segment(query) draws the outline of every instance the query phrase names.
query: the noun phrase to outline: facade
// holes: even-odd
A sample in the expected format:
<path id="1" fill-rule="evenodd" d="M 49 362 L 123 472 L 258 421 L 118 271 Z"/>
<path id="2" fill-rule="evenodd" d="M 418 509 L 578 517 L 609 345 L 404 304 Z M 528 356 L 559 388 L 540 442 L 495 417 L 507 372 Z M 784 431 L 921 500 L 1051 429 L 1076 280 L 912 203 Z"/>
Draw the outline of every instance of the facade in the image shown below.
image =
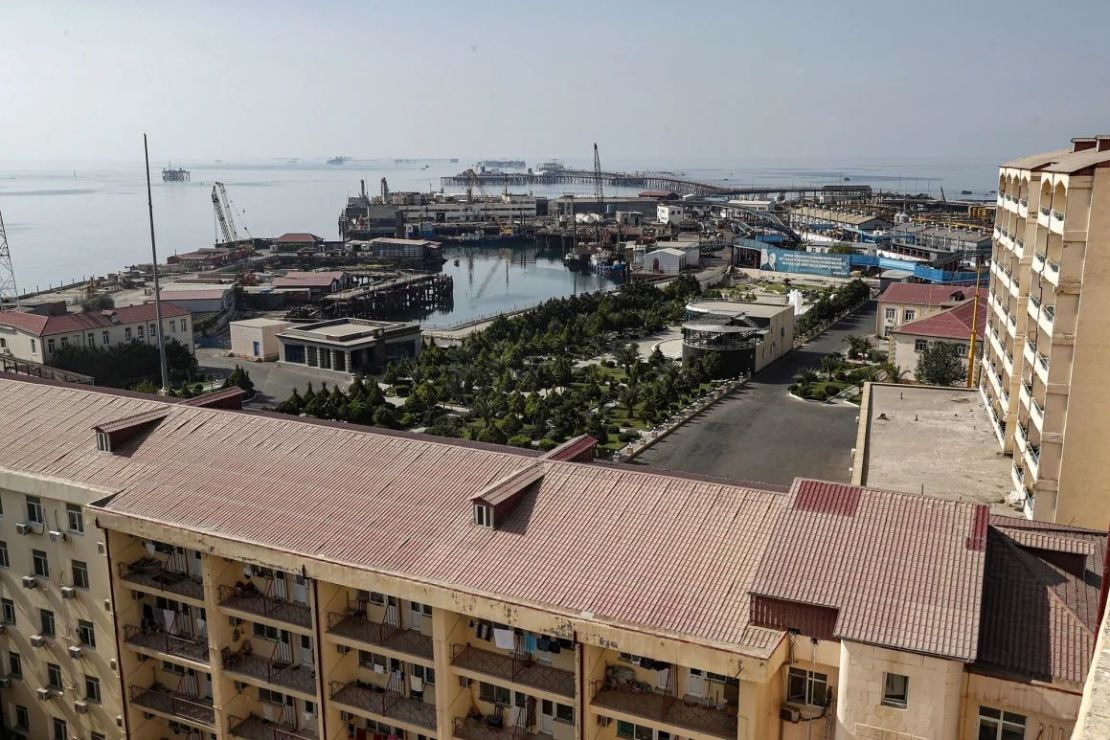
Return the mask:
<path id="1" fill-rule="evenodd" d="M 656 207 L 656 221 L 663 224 L 680 224 L 686 220 L 686 210 L 684 206 L 672 204 L 661 204 Z"/>
<path id="2" fill-rule="evenodd" d="M 977 303 L 974 299 L 932 315 L 906 323 L 889 331 L 890 343 L 889 356 L 897 367 L 907 372 L 907 378 L 914 379 L 915 369 L 921 354 L 929 346 L 937 343 L 953 345 L 959 349 L 962 356 L 966 358 L 969 352 L 972 333 L 976 335 L 976 364 L 983 355 L 982 345 L 987 308 L 985 300 Z"/>
<path id="3" fill-rule="evenodd" d="M 645 271 L 668 274 L 677 274 L 688 267 L 688 251 L 681 249 L 671 247 L 654 250 L 643 255 L 643 267 Z"/>
<path id="4" fill-rule="evenodd" d="M 386 199 L 361 194 L 349 197 L 344 211 L 339 220 L 339 229 L 343 240 L 362 239 L 396 234 L 399 224 L 424 222 L 437 223 L 461 223 L 502 221 L 511 223 L 542 215 L 541 210 L 546 209 L 546 199 L 524 194 L 505 194 L 493 197 L 419 193 L 415 192 L 388 193 Z"/>
<path id="5" fill-rule="evenodd" d="M 791 208 L 789 212 L 790 225 L 803 230 L 811 228 L 819 230 L 834 229 L 841 231 L 851 241 L 868 241 L 874 233 L 892 227 L 892 222 L 878 216 L 874 212 L 807 205 L 799 205 Z"/>
<path id="6" fill-rule="evenodd" d="M 1078 715 L 1080 688 L 1091 658 L 1106 534 L 991 515 L 980 505 L 799 479 L 788 490 L 591 462 L 593 440 L 576 438 L 546 453 L 211 407 L 16 380 L 0 380 L 0 452 L 5 462 L 3 527 L 27 496 L 87 497 L 87 528 L 103 545 L 118 660 L 121 727 L 107 736 L 150 740 L 168 737 L 323 739 L 381 736 L 470 740 L 734 740 L 907 736 L 943 740 L 995 737 L 1065 737 Z M 64 694 L 39 701 L 25 734 L 45 738 L 58 714 L 72 719 L 65 736 L 98 733 L 100 708 L 65 715 L 74 693 L 63 680 Z M 53 656 L 32 649 L 19 678 L 0 685 L 0 703 L 16 718 L 24 690 L 38 690 Z M 0 638 L 4 652 L 19 651 L 37 626 L 17 616 Z M 18 572 L 0 569 L 7 594 L 19 593 Z"/>
<path id="7" fill-rule="evenodd" d="M 1104 372 L 1110 365 L 1110 345 L 1105 338 L 1110 301 L 1110 136 L 1074 139 L 1071 148 L 1021 158 L 1001 165 L 988 306 L 987 348 L 980 385 L 989 404 L 1000 447 L 1013 456 L 1014 496 L 1024 502 L 1027 515 L 1039 520 L 1103 527 L 1110 523 L 1110 501 L 1100 469 L 1102 442 L 1110 436 L 1110 419 L 1102 412 L 1108 402 Z"/>
<path id="8" fill-rule="evenodd" d="M 282 235 L 272 240 L 271 249 L 276 252 L 297 252 L 306 251 L 317 252 L 323 249 L 325 240 L 321 237 L 310 233 L 302 232 L 290 232 Z"/>
<path id="9" fill-rule="evenodd" d="M 342 271 L 297 271 L 291 270 L 273 278 L 272 285 L 275 290 L 290 291 L 306 291 L 313 300 L 328 294 L 337 292 L 351 286 L 353 280 L 349 273 Z"/>
<path id="10" fill-rule="evenodd" d="M 876 335 L 880 338 L 888 338 L 890 332 L 908 323 L 931 316 L 965 302 L 971 301 L 975 296 L 975 289 L 971 288 L 921 283 L 890 283 L 877 300 L 876 321 Z M 979 297 L 981 306 L 986 297 L 984 290 L 980 289 Z"/>
<path id="11" fill-rule="evenodd" d="M 280 362 L 342 374 L 346 377 L 377 371 L 385 364 L 417 356 L 422 346 L 422 339 L 419 325 L 359 319 L 337 319 L 291 326 L 275 335 L 281 346 Z"/>
<path id="12" fill-rule="evenodd" d="M 439 242 L 422 239 L 404 239 L 384 237 L 380 237 L 364 242 L 351 242 L 352 245 L 358 245 L 355 251 L 364 252 L 373 257 L 393 261 L 418 262 L 427 262 L 442 261 L 442 250 Z"/>
<path id="13" fill-rule="evenodd" d="M 748 375 L 761 370 L 793 349 L 795 316 L 793 306 L 788 304 L 746 303 L 735 301 L 702 301 L 687 305 L 687 321 L 682 324 L 684 362 L 709 352 L 718 353 L 722 360 L 722 366 L 727 376 Z"/>
<path id="14" fill-rule="evenodd" d="M 221 314 L 230 309 L 234 303 L 234 286 L 223 284 L 201 285 L 178 284 L 164 286 L 161 291 L 162 301 L 168 301 L 195 314 Z"/>
<path id="15" fill-rule="evenodd" d="M 0 353 L 7 354 L 17 359 L 49 365 L 53 354 L 65 346 L 88 347 L 106 349 L 111 346 L 134 341 L 152 344 L 157 342 L 157 323 L 154 303 L 90 312 L 43 315 L 12 311 L 0 313 Z M 162 301 L 163 329 L 166 340 L 179 342 L 192 353 L 194 349 L 191 313 L 187 310 L 167 301 Z"/>
<path id="16" fill-rule="evenodd" d="M 230 331 L 231 351 L 234 356 L 255 361 L 274 361 L 280 357 L 281 345 L 277 335 L 292 326 L 292 322 L 281 320 L 261 318 L 230 322 Z"/>

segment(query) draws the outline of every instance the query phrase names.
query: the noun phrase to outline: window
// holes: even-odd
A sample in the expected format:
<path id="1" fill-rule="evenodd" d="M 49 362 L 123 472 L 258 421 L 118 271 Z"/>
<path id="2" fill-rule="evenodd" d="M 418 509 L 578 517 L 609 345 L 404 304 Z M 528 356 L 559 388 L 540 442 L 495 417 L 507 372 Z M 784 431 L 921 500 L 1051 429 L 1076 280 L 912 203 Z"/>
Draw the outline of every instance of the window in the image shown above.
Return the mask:
<path id="1" fill-rule="evenodd" d="M 618 720 L 616 724 L 616 732 L 617 736 L 629 740 L 653 740 L 653 728 L 640 726 L 629 722 Z"/>
<path id="2" fill-rule="evenodd" d="M 371 603 L 378 605 L 384 605 L 385 601 L 384 594 L 377 592 L 371 591 L 369 595 L 369 599 Z"/>
<path id="3" fill-rule="evenodd" d="M 68 529 L 72 532 L 77 533 L 84 533 L 83 513 L 80 506 L 71 504 L 67 504 L 66 508 Z"/>
<path id="4" fill-rule="evenodd" d="M 253 623 L 253 634 L 257 637 L 277 641 L 279 634 L 279 630 L 275 627 L 258 623 Z"/>
<path id="5" fill-rule="evenodd" d="M 36 354 L 37 350 L 37 343 L 35 339 L 31 339 L 31 352 Z"/>
<path id="6" fill-rule="evenodd" d="M 22 668 L 21 657 L 16 651 L 9 651 L 9 676 L 16 678 L 22 678 Z"/>
<path id="7" fill-rule="evenodd" d="M 63 688 L 62 679 L 62 674 L 60 666 L 52 663 L 47 663 L 47 683 L 49 688 L 60 690 Z"/>
<path id="8" fill-rule="evenodd" d="M 44 636 L 55 636 L 55 621 L 54 614 L 51 610 L 45 609 L 40 609 L 40 634 Z"/>
<path id="9" fill-rule="evenodd" d="M 0 567 L 6 568 L 10 567 L 10 561 L 6 541 L 0 541 Z"/>
<path id="10" fill-rule="evenodd" d="M 68 337 L 61 337 L 60 342 L 61 347 L 65 347 L 68 346 Z"/>
<path id="11" fill-rule="evenodd" d="M 102 345 L 110 345 L 110 332 L 106 330 L 102 332 Z"/>
<path id="12" fill-rule="evenodd" d="M 88 568 L 86 562 L 73 560 L 72 563 L 72 570 L 73 586 L 78 588 L 89 589 L 89 581 Z"/>
<path id="13" fill-rule="evenodd" d="M 42 505 L 39 497 L 33 496 L 26 496 L 26 505 L 28 521 L 37 524 L 44 524 L 44 517 Z"/>
<path id="14" fill-rule="evenodd" d="M 435 684 L 435 674 L 434 669 L 414 664 L 411 672 L 414 677 L 422 679 L 427 684 Z"/>
<path id="15" fill-rule="evenodd" d="M 919 353 L 925 351 L 928 347 L 928 341 L 924 339 L 916 339 L 914 343 L 914 350 Z"/>
<path id="16" fill-rule="evenodd" d="M 13 599 L 4 598 L 0 600 L 0 605 L 2 605 L 2 620 L 5 625 L 16 625 L 16 613 Z"/>
<path id="17" fill-rule="evenodd" d="M 789 669 L 788 682 L 788 700 L 815 706 L 826 706 L 828 696 L 827 675 L 793 667 Z"/>
<path id="18" fill-rule="evenodd" d="M 913 321 L 916 315 L 916 311 L 913 309 L 905 309 L 903 313 L 903 320 L 906 322 Z"/>
<path id="19" fill-rule="evenodd" d="M 383 673 L 388 665 L 388 658 L 368 651 L 359 650 L 358 656 L 360 665 L 369 668 L 380 668 Z"/>
<path id="20" fill-rule="evenodd" d="M 281 693 L 260 687 L 258 689 L 258 697 L 260 701 L 272 704 L 283 705 L 285 702 L 286 697 Z"/>
<path id="21" fill-rule="evenodd" d="M 17 705 L 15 709 L 15 727 L 28 733 L 30 729 L 29 714 L 28 710 L 25 706 Z"/>
<path id="22" fill-rule="evenodd" d="M 511 697 L 508 689 L 483 682 L 480 682 L 479 689 L 479 698 L 484 701 L 506 706 L 510 706 Z"/>
<path id="23" fill-rule="evenodd" d="M 908 677 L 904 675 L 892 673 L 886 673 L 884 680 L 884 689 L 882 701 L 882 705 L 898 708 L 906 708 L 908 701 Z"/>
<path id="24" fill-rule="evenodd" d="M 86 342 L 87 347 L 93 347 L 95 344 L 95 333 L 87 333 Z"/>
<path id="25" fill-rule="evenodd" d="M 493 514 L 492 507 L 478 503 L 474 503 L 474 521 L 477 525 L 487 527 L 493 527 Z"/>
<path id="26" fill-rule="evenodd" d="M 125 340 L 131 340 L 132 338 L 132 331 L 130 327 L 125 327 L 124 333 L 125 337 Z"/>
<path id="27" fill-rule="evenodd" d="M 101 691 L 99 679 L 97 677 L 85 675 L 85 699 L 90 702 L 101 703 Z"/>
<path id="28" fill-rule="evenodd" d="M 978 721 L 978 740 L 1022 740 L 1025 736 L 1026 716 L 989 707 L 980 706 Z"/>
<path id="29" fill-rule="evenodd" d="M 52 740 L 68 740 L 67 726 L 65 720 L 58 718 L 52 718 Z"/>
<path id="30" fill-rule="evenodd" d="M 94 625 L 91 621 L 83 620 L 78 620 L 77 634 L 80 644 L 86 647 L 92 648 L 96 648 L 95 633 L 95 629 Z"/>
<path id="31" fill-rule="evenodd" d="M 170 330 L 171 332 L 176 333 L 176 323 L 173 319 L 169 321 Z"/>
<path id="32" fill-rule="evenodd" d="M 47 339 L 47 355 L 52 355 L 55 351 L 55 342 L 53 338 Z"/>
<path id="33" fill-rule="evenodd" d="M 426 604 L 422 604 L 413 600 L 410 604 L 410 608 L 414 615 L 422 614 L 427 616 L 431 616 L 432 612 L 431 606 Z"/>
<path id="34" fill-rule="evenodd" d="M 557 703 L 556 705 L 555 720 L 573 724 L 574 720 L 574 706 Z"/>
<path id="35" fill-rule="evenodd" d="M 47 578 L 49 577 L 49 566 L 47 554 L 43 551 L 39 550 L 32 550 L 33 560 L 33 571 L 36 576 Z"/>
<path id="36" fill-rule="evenodd" d="M 152 323 L 149 326 L 149 336 L 152 338 L 156 338 L 157 334 L 157 329 L 156 324 Z"/>
<path id="37" fill-rule="evenodd" d="M 140 324 L 136 328 L 136 334 L 139 339 L 144 339 L 144 326 Z"/>

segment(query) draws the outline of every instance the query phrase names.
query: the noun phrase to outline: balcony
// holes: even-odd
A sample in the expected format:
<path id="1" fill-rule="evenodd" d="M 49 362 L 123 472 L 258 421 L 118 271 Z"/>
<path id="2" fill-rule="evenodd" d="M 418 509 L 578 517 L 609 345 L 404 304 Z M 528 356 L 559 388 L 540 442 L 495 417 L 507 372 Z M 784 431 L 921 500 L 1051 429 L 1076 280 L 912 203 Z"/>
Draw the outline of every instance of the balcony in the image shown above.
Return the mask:
<path id="1" fill-rule="evenodd" d="M 1044 355 L 1037 353 L 1034 368 L 1037 375 L 1046 386 L 1049 384 L 1049 359 Z"/>
<path id="2" fill-rule="evenodd" d="M 213 727 L 215 723 L 215 713 L 211 700 L 192 695 L 173 691 L 155 684 L 152 688 L 131 686 L 131 704 L 163 715 L 195 724 Z"/>
<path id="3" fill-rule="evenodd" d="M 366 684 L 355 682 L 345 684 L 333 681 L 330 686 L 330 696 L 333 701 L 359 711 L 420 727 L 434 732 L 437 727 L 437 717 L 435 705 L 409 698 L 395 691 L 382 689 Z"/>
<path id="4" fill-rule="evenodd" d="M 997 438 L 1001 446 L 1005 447 L 1005 442 L 1006 422 L 1002 419 L 1000 419 L 993 405 L 988 403 L 987 408 Z"/>
<path id="5" fill-rule="evenodd" d="M 1039 274 L 1043 271 L 1047 258 L 1046 254 L 1038 251 L 1034 253 L 1034 255 L 1031 267 L 1032 271 Z"/>
<path id="6" fill-rule="evenodd" d="M 1044 409 L 1036 398 L 1029 398 L 1029 404 L 1030 418 L 1039 432 L 1043 433 L 1044 417 Z"/>
<path id="7" fill-rule="evenodd" d="M 204 663 L 209 663 L 209 648 L 205 641 L 187 636 L 170 634 L 164 631 L 146 630 L 134 625 L 125 625 L 124 630 L 126 644 L 141 651 L 163 653 L 189 660 Z"/>
<path id="8" fill-rule="evenodd" d="M 1043 273 L 1047 280 L 1054 285 L 1059 285 L 1060 263 L 1056 261 L 1048 260 L 1046 262 L 1046 269 Z"/>
<path id="9" fill-rule="evenodd" d="M 539 664 L 526 655 L 517 654 L 507 655 L 455 643 L 453 647 L 452 665 L 459 669 L 490 676 L 503 681 L 513 682 L 546 692 L 573 699 L 575 695 L 575 676 L 572 672 Z"/>
<path id="10" fill-rule="evenodd" d="M 1050 337 L 1053 332 L 1053 326 L 1055 314 L 1055 306 L 1051 305 L 1042 305 L 1040 311 L 1038 322 L 1038 326 L 1047 333 Z"/>
<path id="11" fill-rule="evenodd" d="M 1028 465 L 1028 469 L 1032 474 L 1034 479 L 1038 478 L 1038 473 L 1040 457 L 1040 445 L 1028 444 L 1024 454 Z"/>
<path id="12" fill-rule="evenodd" d="M 202 580 L 189 575 L 167 569 L 162 561 L 152 558 L 144 558 L 130 563 L 121 563 L 119 567 L 121 580 L 158 591 L 185 597 L 200 601 L 204 601 L 204 592 Z"/>
<path id="13" fill-rule="evenodd" d="M 734 712 L 712 706 L 707 706 L 696 700 L 683 700 L 671 695 L 656 693 L 648 689 L 635 689 L 635 683 L 619 684 L 607 678 L 604 682 L 595 682 L 595 691 L 592 702 L 595 709 L 609 709 L 627 715 L 677 727 L 694 732 L 732 740 L 737 736 L 737 716 Z"/>
<path id="14" fill-rule="evenodd" d="M 1027 365 L 1031 366 L 1035 363 L 1036 353 L 1036 343 L 1035 338 L 1031 339 L 1027 339 L 1024 345 L 1023 352 L 1023 359 Z"/>
<path id="15" fill-rule="evenodd" d="M 1032 384 L 1028 382 L 1023 381 L 1019 390 L 1019 401 L 1028 408 L 1032 395 Z"/>
<path id="16" fill-rule="evenodd" d="M 1011 313 L 1007 317 L 1008 332 L 1011 337 L 1016 336 L 1017 320 L 1016 315 Z"/>
<path id="17" fill-rule="evenodd" d="M 306 629 L 312 629 L 312 610 L 306 605 L 262 593 L 258 591 L 222 585 L 219 588 L 219 605 L 224 608 L 259 616 L 272 620 L 282 622 Z"/>
<path id="18" fill-rule="evenodd" d="M 248 641 L 238 652 L 232 652 L 228 647 L 222 650 L 222 664 L 225 671 L 292 690 L 315 697 L 316 691 L 316 679 L 314 670 L 308 666 L 275 660 L 252 652 Z"/>
<path id="19" fill-rule="evenodd" d="M 1015 425 L 1015 443 L 1020 451 L 1024 453 L 1028 443 L 1028 428 L 1020 423 Z"/>
<path id="20" fill-rule="evenodd" d="M 1011 467 L 1011 477 L 1015 493 L 1020 493 L 1024 494 L 1024 469 L 1015 461 Z"/>
<path id="21" fill-rule="evenodd" d="M 308 729 L 298 729 L 289 724 L 275 722 L 253 715 L 243 719 L 230 714 L 229 719 L 230 736 L 237 738 L 242 738 L 246 740 L 317 740 L 318 736 L 314 730 Z"/>
<path id="22" fill-rule="evenodd" d="M 393 625 L 372 621 L 367 616 L 365 612 L 357 611 L 351 613 L 329 613 L 327 634 L 383 648 L 429 661 L 433 660 L 433 642 L 431 638 L 415 630 L 403 629 Z"/>
<path id="23" fill-rule="evenodd" d="M 518 726 L 498 726 L 482 720 L 469 718 L 455 717 L 453 725 L 453 737 L 459 740 L 551 740 L 551 736 L 543 734 L 530 733 Z"/>
<path id="24" fill-rule="evenodd" d="M 1039 317 L 1041 302 L 1037 297 L 1033 295 L 1028 296 L 1027 312 L 1031 318 L 1032 318 L 1036 321 Z"/>

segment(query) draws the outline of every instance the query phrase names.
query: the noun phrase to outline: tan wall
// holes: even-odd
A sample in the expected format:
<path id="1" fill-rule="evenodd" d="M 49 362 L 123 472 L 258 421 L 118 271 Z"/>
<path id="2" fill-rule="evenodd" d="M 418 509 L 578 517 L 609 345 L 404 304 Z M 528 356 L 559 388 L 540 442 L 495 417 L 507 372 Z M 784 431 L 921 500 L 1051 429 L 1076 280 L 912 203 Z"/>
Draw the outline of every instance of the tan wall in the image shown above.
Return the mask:
<path id="1" fill-rule="evenodd" d="M 1026 717 L 1026 739 L 1031 740 L 1064 740 L 1069 737 L 1079 711 L 1081 696 L 1075 691 L 1062 691 L 1043 686 L 1002 680 L 982 675 L 968 673 L 963 715 L 961 719 L 961 737 L 974 738 L 978 736 L 978 710 L 981 705 L 1017 713 Z"/>
<path id="2" fill-rule="evenodd" d="M 759 371 L 793 349 L 795 316 L 792 308 L 788 308 L 772 316 L 770 320 L 769 331 L 765 341 L 760 344 L 755 354 L 755 371 Z"/>
<path id="3" fill-rule="evenodd" d="M 230 327 L 231 351 L 234 356 L 259 361 L 269 361 L 278 359 L 281 347 L 276 335 L 292 324 L 283 322 L 265 326 L 256 326 L 244 325 L 240 322 L 231 322 Z M 259 342 L 261 354 L 254 356 L 253 342 Z"/>
<path id="4" fill-rule="evenodd" d="M 909 321 L 914 321 L 934 315 L 942 310 L 942 307 L 932 307 L 920 305 L 886 302 L 878 302 L 876 316 L 876 335 L 882 338 L 890 331 L 901 326 Z M 889 321 L 885 318 L 887 309 L 895 309 L 895 317 Z M 904 317 L 907 310 L 914 311 L 913 318 L 908 320 Z"/>
<path id="5" fill-rule="evenodd" d="M 915 344 L 918 339 L 923 339 L 931 344 L 938 343 L 958 345 L 962 347 L 965 357 L 968 350 L 969 339 L 955 340 L 932 337 L 922 337 L 906 334 L 891 334 L 892 360 L 897 367 L 906 371 L 906 379 L 916 379 L 915 370 L 921 354 L 915 348 Z M 976 341 L 976 357 L 981 358 L 983 354 L 982 349 L 982 342 Z"/>

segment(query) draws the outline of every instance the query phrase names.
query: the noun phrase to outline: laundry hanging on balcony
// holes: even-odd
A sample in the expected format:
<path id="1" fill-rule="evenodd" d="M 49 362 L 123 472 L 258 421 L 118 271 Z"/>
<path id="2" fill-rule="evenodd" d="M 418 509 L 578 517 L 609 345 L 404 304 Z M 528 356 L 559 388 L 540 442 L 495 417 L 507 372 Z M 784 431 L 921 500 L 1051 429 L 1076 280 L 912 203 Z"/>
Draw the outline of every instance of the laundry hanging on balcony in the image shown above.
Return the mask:
<path id="1" fill-rule="evenodd" d="M 493 635 L 495 646 L 502 649 L 513 650 L 515 647 L 515 632 L 511 629 L 493 628 Z"/>

